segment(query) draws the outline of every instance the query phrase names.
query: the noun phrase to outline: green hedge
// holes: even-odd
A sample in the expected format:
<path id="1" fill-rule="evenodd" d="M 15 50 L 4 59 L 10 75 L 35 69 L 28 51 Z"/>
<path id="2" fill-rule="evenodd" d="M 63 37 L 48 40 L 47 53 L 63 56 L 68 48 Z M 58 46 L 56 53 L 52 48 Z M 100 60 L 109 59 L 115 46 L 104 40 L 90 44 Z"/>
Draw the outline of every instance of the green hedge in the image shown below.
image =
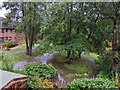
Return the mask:
<path id="1" fill-rule="evenodd" d="M 75 80 L 68 84 L 67 87 L 67 88 L 72 89 L 87 89 L 87 88 L 91 90 L 96 89 L 94 90 L 99 89 L 108 89 L 109 88 L 114 89 L 118 87 L 116 86 L 115 85 L 112 81 L 111 81 L 107 79 L 99 78 L 90 78 L 92 79 L 87 78 L 83 78 L 79 80 Z"/>

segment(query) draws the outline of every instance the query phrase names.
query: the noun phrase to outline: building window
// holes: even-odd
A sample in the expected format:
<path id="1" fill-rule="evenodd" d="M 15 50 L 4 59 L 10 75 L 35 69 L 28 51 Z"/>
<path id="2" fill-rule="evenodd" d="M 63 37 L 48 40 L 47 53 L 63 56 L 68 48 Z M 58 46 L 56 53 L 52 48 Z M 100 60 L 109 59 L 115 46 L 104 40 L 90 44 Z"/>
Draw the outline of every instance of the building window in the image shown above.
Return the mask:
<path id="1" fill-rule="evenodd" d="M 4 29 L 2 29 L 2 33 L 4 33 Z"/>
<path id="2" fill-rule="evenodd" d="M 3 42 L 4 41 L 4 37 L 1 37 L 1 41 Z"/>
<path id="3" fill-rule="evenodd" d="M 21 38 L 18 39 L 21 40 Z"/>
<path id="4" fill-rule="evenodd" d="M 14 29 L 10 29 L 11 33 L 13 30 Z"/>
<path id="5" fill-rule="evenodd" d="M 4 37 L 2 37 L 2 40 L 4 40 Z"/>
<path id="6" fill-rule="evenodd" d="M 8 32 L 8 29 L 6 27 L 6 32 Z"/>
<path id="7" fill-rule="evenodd" d="M 1 37 L 0 37 L 1 40 L 3 38 Z"/>
<path id="8" fill-rule="evenodd" d="M 8 40 L 11 40 L 12 38 L 13 37 L 9 37 Z"/>
<path id="9" fill-rule="evenodd" d="M 8 37 L 6 37 L 6 40 L 8 40 Z"/>

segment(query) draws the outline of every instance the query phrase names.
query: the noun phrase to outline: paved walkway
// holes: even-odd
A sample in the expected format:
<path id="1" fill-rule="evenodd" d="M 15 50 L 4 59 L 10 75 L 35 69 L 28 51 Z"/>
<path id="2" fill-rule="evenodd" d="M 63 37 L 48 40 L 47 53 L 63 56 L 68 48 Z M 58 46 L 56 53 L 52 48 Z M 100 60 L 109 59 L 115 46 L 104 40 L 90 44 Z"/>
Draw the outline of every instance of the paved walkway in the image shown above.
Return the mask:
<path id="1" fill-rule="evenodd" d="M 9 49 L 14 50 L 12 49 L 22 48 L 24 46 L 16 46 L 12 48 Z"/>
<path id="2" fill-rule="evenodd" d="M 43 55 L 39 55 L 29 60 L 25 60 L 18 62 L 13 65 L 13 69 L 18 70 L 22 70 L 25 64 L 29 62 L 42 62 L 43 64 L 47 64 L 49 60 L 51 60 L 55 58 L 58 54 L 58 52 L 55 52 L 51 54 L 45 53 Z"/>
<path id="3" fill-rule="evenodd" d="M 42 55 L 39 55 L 29 60 L 25 60 L 18 62 L 13 65 L 13 69 L 22 70 L 25 64 L 29 62 L 42 62 L 43 64 L 47 64 L 49 60 L 51 60 L 55 58 L 55 57 L 58 53 L 55 52 L 51 54 L 46 53 Z M 96 62 L 91 58 L 83 54 L 82 53 L 82 58 L 86 58 L 84 59 L 87 60 L 91 62 L 92 63 Z"/>
<path id="4" fill-rule="evenodd" d="M 7 54 L 16 54 L 24 52 L 26 52 L 26 50 L 18 50 L 20 51 L 12 52 L 7 52 Z M 32 47 L 32 50 L 36 49 L 38 47 Z M 1 57 L 3 54 L 0 54 Z"/>
<path id="5" fill-rule="evenodd" d="M 81 53 L 81 57 L 84 58 L 92 63 L 95 63 L 94 59 L 91 59 L 93 58 L 86 56 L 88 55 L 82 54 Z"/>

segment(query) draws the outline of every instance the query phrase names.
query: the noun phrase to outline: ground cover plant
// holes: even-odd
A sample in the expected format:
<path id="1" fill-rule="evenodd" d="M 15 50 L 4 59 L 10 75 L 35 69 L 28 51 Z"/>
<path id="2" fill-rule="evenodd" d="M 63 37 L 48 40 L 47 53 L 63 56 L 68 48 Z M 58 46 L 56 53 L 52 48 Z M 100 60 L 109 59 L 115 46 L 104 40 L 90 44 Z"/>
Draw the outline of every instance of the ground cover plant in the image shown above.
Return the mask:
<path id="1" fill-rule="evenodd" d="M 51 64 L 47 65 L 48 64 L 43 64 L 39 62 L 35 63 L 37 62 L 33 62 L 26 64 L 24 67 L 24 72 L 25 70 L 28 76 L 33 76 L 33 77 L 37 76 L 41 78 L 42 79 L 47 79 L 48 78 L 49 79 L 54 77 L 55 73 L 55 69 Z"/>
<path id="2" fill-rule="evenodd" d="M 28 76 L 29 77 L 28 80 L 28 84 L 31 88 L 33 87 L 36 88 L 38 87 L 41 88 L 39 87 L 44 88 L 42 87 L 47 88 L 52 88 L 53 86 L 52 85 L 52 81 L 51 83 L 50 79 L 54 78 L 54 77 L 56 73 L 56 71 L 54 67 L 50 64 L 46 65 L 48 64 L 43 64 L 39 62 L 29 62 L 31 63 L 27 63 L 24 67 L 24 69 L 19 71 L 20 70 L 13 70 L 13 72 L 20 73 Z"/>
<path id="3" fill-rule="evenodd" d="M 96 89 L 94 90 L 99 89 L 111 89 L 114 88 L 112 89 L 118 88 L 118 87 L 114 85 L 116 84 L 111 81 L 107 79 L 99 78 L 90 78 L 92 79 L 87 78 L 83 78 L 79 80 L 75 80 L 68 84 L 67 87 L 70 89 L 87 89 L 91 90 Z"/>

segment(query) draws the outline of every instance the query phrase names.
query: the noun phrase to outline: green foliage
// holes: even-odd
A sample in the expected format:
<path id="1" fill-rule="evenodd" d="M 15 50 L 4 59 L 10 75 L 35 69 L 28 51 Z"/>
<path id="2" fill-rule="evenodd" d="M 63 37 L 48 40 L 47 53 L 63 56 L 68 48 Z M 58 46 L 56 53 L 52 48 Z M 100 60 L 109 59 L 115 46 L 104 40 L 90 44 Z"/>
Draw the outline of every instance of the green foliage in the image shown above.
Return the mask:
<path id="1" fill-rule="evenodd" d="M 109 19 L 100 19 L 107 16 L 102 15 L 102 13 L 94 6 L 95 4 L 101 7 L 101 9 L 104 9 L 100 6 L 102 6 L 106 3 L 100 4 L 102 3 L 94 3 L 96 4 L 90 3 L 85 3 L 87 4 L 81 3 L 74 3 L 70 2 L 72 3 L 55 3 L 48 7 L 46 11 L 45 10 L 45 14 L 48 14 L 43 21 L 41 29 L 41 33 L 45 34 L 44 35 L 43 40 L 46 44 L 44 44 L 45 48 L 49 49 L 49 48 L 51 49 L 50 43 L 51 45 L 51 42 L 54 47 L 54 51 L 55 50 L 63 51 L 64 50 L 68 52 L 69 50 L 72 54 L 74 52 L 75 55 L 70 54 L 71 58 L 72 57 L 78 56 L 78 53 L 83 51 L 87 51 L 99 53 L 102 53 L 105 49 L 107 45 L 108 41 L 112 40 L 111 39 L 111 31 L 113 28 L 113 20 Z M 100 15 L 96 15 L 99 11 Z M 112 4 L 108 3 L 107 3 L 108 6 Z M 103 11 L 105 14 L 104 10 L 100 10 Z M 74 9 L 75 8 L 77 9 Z M 104 17 L 101 17 L 102 16 Z"/>
<path id="2" fill-rule="evenodd" d="M 52 83 L 46 79 L 50 79 L 53 78 L 56 72 L 55 73 L 55 69 L 50 63 L 49 65 L 40 63 L 41 62 L 30 62 L 32 63 L 27 63 L 24 67 L 24 69 L 20 71 L 18 70 L 13 70 L 13 72 L 14 72 L 26 75 L 29 77 L 27 81 L 28 81 L 28 84 L 30 88 L 36 88 L 38 87 L 41 88 L 39 87 L 44 88 L 42 87 L 47 88 L 52 88 Z"/>
<path id="3" fill-rule="evenodd" d="M 82 60 L 80 61 L 74 61 L 70 64 L 64 64 L 65 69 L 69 70 L 80 73 L 87 73 L 91 72 L 91 65 L 89 61 L 85 60 L 86 61 Z"/>
<path id="4" fill-rule="evenodd" d="M 27 63 L 24 67 L 24 71 L 26 71 L 26 74 L 29 76 L 33 77 L 37 76 L 41 78 L 41 79 L 52 78 L 54 77 L 55 73 L 55 68 L 50 64 L 48 65 L 40 63 L 33 62 L 31 63 Z"/>
<path id="5" fill-rule="evenodd" d="M 5 41 L 1 44 L 7 46 L 8 47 L 15 44 L 13 43 L 15 42 L 9 41 Z"/>
<path id="6" fill-rule="evenodd" d="M 106 74 L 103 73 L 103 71 L 100 71 L 98 75 L 97 73 L 97 77 L 100 78 L 107 78 Z"/>
<path id="7" fill-rule="evenodd" d="M 2 61 L 2 65 L 1 69 L 9 71 L 12 71 L 14 62 L 13 59 L 15 58 L 11 55 L 6 54 L 6 55 L 3 56 Z"/>
<path id="8" fill-rule="evenodd" d="M 99 89 L 106 89 L 117 88 L 117 86 L 115 86 L 115 84 L 111 81 L 107 79 L 99 78 L 90 78 L 92 79 L 87 78 L 83 78 L 79 80 L 75 80 L 68 84 L 67 87 L 70 89 L 86 89 L 84 88 L 88 89 L 87 88 L 91 90 L 96 89 L 94 90 Z"/>
<path id="9" fill-rule="evenodd" d="M 35 77 L 34 80 L 34 85 L 38 87 L 44 87 L 44 85 L 42 81 L 43 80 L 38 77 Z"/>
<path id="10" fill-rule="evenodd" d="M 83 52 L 82 53 L 84 54 L 95 60 L 96 60 L 100 59 L 99 58 L 98 59 L 99 55 L 95 53 Z"/>
<path id="11" fill-rule="evenodd" d="M 34 80 L 34 85 L 38 87 L 47 88 L 53 88 L 52 82 L 51 82 L 47 79 L 43 80 L 38 77 L 35 77 Z"/>
<path id="12" fill-rule="evenodd" d="M 107 75 L 111 73 L 111 69 L 112 59 L 112 53 L 110 52 L 106 52 L 102 54 L 99 58 L 98 62 L 97 63 L 99 64 L 100 70 L 101 70 L 103 74 Z"/>
<path id="13" fill-rule="evenodd" d="M 14 22 L 17 22 L 15 23 L 14 23 L 14 27 L 16 31 L 17 32 L 21 32 L 25 35 L 26 39 L 26 44 L 28 48 L 25 49 L 27 49 L 26 52 L 28 55 L 32 55 L 32 47 L 35 41 L 36 43 L 37 39 L 37 35 L 39 34 L 39 28 L 41 24 L 42 18 L 43 17 L 41 13 L 45 8 L 44 3 L 28 2 L 27 3 L 23 2 L 4 2 L 3 5 L 3 7 L 7 9 L 7 10 L 10 9 L 8 10 L 12 11 L 7 14 L 6 15 L 6 19 L 4 21 L 4 25 Z M 41 7 L 42 9 L 39 8 Z M 28 43 L 29 41 L 29 45 Z"/>
<path id="14" fill-rule="evenodd" d="M 74 77 L 83 77 L 88 76 L 88 73 L 78 73 L 74 74 L 68 74 L 65 76 L 69 78 Z"/>
<path id="15" fill-rule="evenodd" d="M 28 88 L 27 86 L 28 90 L 32 90 L 30 89 L 35 90 L 41 89 L 39 90 L 45 90 L 47 88 L 53 88 L 53 86 L 52 82 L 47 79 L 43 80 L 42 79 L 38 77 L 34 77 L 33 84 L 28 84 Z"/>

